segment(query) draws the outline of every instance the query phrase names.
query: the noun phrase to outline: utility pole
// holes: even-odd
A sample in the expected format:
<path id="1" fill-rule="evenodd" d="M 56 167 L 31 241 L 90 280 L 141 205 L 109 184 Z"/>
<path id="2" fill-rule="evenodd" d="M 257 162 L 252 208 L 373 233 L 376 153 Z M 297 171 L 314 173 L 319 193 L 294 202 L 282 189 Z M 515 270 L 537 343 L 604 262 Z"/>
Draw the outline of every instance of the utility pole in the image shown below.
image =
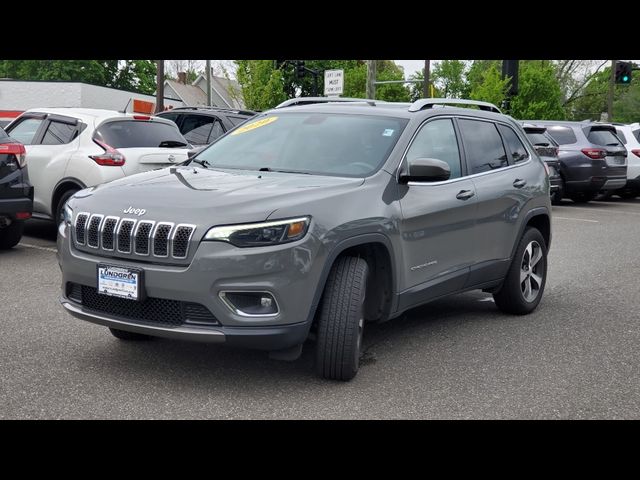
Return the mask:
<path id="1" fill-rule="evenodd" d="M 212 106 L 212 102 L 211 81 L 211 64 L 210 60 L 206 60 L 206 77 L 207 99 L 207 106 Z"/>
<path id="2" fill-rule="evenodd" d="M 375 93 L 376 88 L 375 84 L 376 78 L 376 60 L 367 60 L 367 73 L 366 94 L 366 98 L 371 99 L 375 99 Z"/>
<path id="3" fill-rule="evenodd" d="M 156 113 L 160 112 L 164 110 L 164 60 L 157 60 L 157 82 L 156 105 Z"/>
<path id="4" fill-rule="evenodd" d="M 430 60 L 425 60 L 424 75 L 423 96 L 423 98 L 427 98 L 430 97 L 429 85 L 430 83 Z"/>
<path id="5" fill-rule="evenodd" d="M 613 119 L 613 103 L 615 82 L 616 70 L 616 66 L 617 60 L 612 60 L 611 67 L 611 73 L 610 77 L 607 104 L 607 121 L 612 123 Z"/>

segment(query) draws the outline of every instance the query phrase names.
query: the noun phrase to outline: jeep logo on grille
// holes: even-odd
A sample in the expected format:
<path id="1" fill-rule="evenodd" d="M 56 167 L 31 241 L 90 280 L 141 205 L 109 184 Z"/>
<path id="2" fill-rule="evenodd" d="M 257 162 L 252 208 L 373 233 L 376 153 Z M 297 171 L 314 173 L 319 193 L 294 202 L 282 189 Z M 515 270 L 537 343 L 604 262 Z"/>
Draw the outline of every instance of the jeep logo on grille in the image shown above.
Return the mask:
<path id="1" fill-rule="evenodd" d="M 123 213 L 128 214 L 140 216 L 144 215 L 146 212 L 146 210 L 144 209 L 135 209 L 131 206 L 128 207 L 128 208 L 123 211 Z"/>

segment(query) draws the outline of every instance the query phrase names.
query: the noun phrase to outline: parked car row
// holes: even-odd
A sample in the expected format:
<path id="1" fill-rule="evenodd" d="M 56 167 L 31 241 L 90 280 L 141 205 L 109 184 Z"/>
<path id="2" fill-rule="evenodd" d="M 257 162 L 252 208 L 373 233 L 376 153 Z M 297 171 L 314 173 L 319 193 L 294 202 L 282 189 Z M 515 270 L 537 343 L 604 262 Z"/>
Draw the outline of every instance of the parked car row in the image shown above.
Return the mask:
<path id="1" fill-rule="evenodd" d="M 624 198 L 634 198 L 640 194 L 640 145 L 638 141 L 640 127 L 637 123 L 632 125 L 612 124 L 588 121 L 578 122 L 545 120 L 547 121 L 525 121 L 526 126 L 546 128 L 545 136 L 557 143 L 560 180 L 557 183 L 557 188 L 553 194 L 553 200 L 556 205 L 564 198 L 569 198 L 578 203 L 586 203 L 600 195 L 604 196 L 619 195 Z M 555 147 L 553 143 L 548 143 L 539 136 L 532 142 L 542 148 Z"/>

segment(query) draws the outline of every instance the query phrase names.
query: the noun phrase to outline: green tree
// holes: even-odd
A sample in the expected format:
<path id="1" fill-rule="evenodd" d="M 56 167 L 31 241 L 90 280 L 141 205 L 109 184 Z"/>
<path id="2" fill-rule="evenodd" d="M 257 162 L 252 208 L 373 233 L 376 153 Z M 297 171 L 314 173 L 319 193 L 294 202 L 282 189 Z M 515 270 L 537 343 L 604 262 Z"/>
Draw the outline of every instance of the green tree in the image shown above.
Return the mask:
<path id="1" fill-rule="evenodd" d="M 83 82 L 98 85 L 151 94 L 156 90 L 156 69 L 155 62 L 151 60 L 11 60 L 2 60 L 0 64 L 0 77 L 10 78 L 18 80 L 38 80 Z"/>
<path id="2" fill-rule="evenodd" d="M 464 98 L 468 97 L 469 91 L 469 86 L 466 77 L 466 73 L 467 67 L 465 62 L 460 60 L 443 60 L 437 63 L 433 69 L 432 76 L 432 80 L 434 84 L 439 90 L 445 98 Z"/>
<path id="3" fill-rule="evenodd" d="M 245 104 L 249 109 L 258 110 L 265 110 L 273 107 L 287 99 L 287 94 L 285 93 L 282 73 L 280 69 L 275 68 L 273 60 L 236 60 L 237 70 L 236 75 L 241 88 Z"/>
<path id="4" fill-rule="evenodd" d="M 511 109 L 510 114 L 516 118 L 523 119 L 533 119 L 544 120 L 548 119 L 561 120 L 565 118 L 565 114 L 563 106 L 563 95 L 552 64 L 548 61 L 534 60 L 530 61 L 520 61 L 519 72 L 519 93 L 511 99 Z"/>
<path id="5" fill-rule="evenodd" d="M 471 99 L 489 102 L 495 105 L 500 106 L 506 97 L 506 92 L 508 84 L 508 79 L 502 79 L 500 70 L 495 62 L 483 64 L 470 69 L 469 96 Z M 477 65 L 475 61 L 473 65 Z"/>

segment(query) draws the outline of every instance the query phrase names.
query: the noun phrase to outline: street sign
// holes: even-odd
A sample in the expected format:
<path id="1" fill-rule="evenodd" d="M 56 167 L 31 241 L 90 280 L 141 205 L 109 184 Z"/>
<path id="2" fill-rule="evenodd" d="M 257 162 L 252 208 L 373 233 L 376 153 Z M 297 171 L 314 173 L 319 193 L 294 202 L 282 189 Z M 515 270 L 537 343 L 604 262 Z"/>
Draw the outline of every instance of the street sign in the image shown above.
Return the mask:
<path id="1" fill-rule="evenodd" d="M 343 94 L 344 76 L 344 70 L 339 69 L 337 70 L 325 70 L 324 75 L 324 96 L 335 96 Z"/>

